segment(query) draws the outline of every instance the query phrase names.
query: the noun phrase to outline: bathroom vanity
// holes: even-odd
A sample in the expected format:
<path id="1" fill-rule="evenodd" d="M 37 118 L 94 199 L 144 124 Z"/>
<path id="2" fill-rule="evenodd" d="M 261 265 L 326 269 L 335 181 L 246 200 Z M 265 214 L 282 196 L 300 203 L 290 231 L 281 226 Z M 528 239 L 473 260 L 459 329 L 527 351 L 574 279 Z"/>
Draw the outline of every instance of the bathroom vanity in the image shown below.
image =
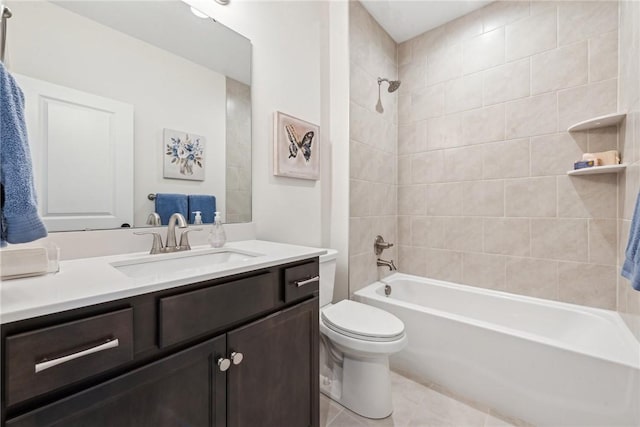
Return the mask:
<path id="1" fill-rule="evenodd" d="M 123 265 L 146 265 L 157 261 L 145 255 L 94 258 L 63 262 L 59 274 L 2 282 L 2 426 L 317 426 L 319 422 L 318 367 L 318 257 L 324 250 L 255 241 L 230 243 L 232 250 L 259 249 L 252 256 L 208 265 L 168 280 L 117 268 Z M 183 257 L 209 256 L 214 251 L 196 251 Z"/>

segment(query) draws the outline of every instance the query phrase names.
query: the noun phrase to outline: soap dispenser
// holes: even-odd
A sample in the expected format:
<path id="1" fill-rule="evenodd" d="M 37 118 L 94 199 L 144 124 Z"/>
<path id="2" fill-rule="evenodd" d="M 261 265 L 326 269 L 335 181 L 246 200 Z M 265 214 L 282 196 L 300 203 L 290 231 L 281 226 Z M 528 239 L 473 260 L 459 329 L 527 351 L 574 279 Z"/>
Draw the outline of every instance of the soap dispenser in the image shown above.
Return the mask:
<path id="1" fill-rule="evenodd" d="M 209 235 L 209 242 L 211 247 L 218 248 L 223 247 L 226 241 L 226 236 L 220 216 L 220 212 L 215 212 L 215 216 L 213 225 Z"/>
<path id="2" fill-rule="evenodd" d="M 201 215 L 201 211 L 194 211 L 194 216 L 195 216 L 193 224 L 195 225 L 199 225 L 203 224 Z"/>

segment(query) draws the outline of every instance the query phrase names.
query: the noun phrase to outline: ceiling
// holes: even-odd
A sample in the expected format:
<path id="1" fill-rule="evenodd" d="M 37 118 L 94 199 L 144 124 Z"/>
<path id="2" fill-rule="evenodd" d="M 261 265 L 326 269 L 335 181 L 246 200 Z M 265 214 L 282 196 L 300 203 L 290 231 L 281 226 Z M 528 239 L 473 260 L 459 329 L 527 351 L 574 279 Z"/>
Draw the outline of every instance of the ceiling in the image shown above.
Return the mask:
<path id="1" fill-rule="evenodd" d="M 441 0 L 437 1 L 419 0 L 361 0 L 363 5 L 375 19 L 397 43 L 401 43 L 427 31 L 484 6 L 492 2 L 485 0 L 469 0 L 465 1 L 455 0 Z"/>

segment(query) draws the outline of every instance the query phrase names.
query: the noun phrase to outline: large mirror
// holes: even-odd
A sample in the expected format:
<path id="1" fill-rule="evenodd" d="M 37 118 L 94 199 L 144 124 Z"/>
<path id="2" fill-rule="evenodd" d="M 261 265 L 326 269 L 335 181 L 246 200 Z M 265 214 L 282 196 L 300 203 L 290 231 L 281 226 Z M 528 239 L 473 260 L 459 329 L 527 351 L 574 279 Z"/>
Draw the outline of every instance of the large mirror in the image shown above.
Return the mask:
<path id="1" fill-rule="evenodd" d="M 144 227 L 156 209 L 155 194 L 162 193 L 215 196 L 216 210 L 222 212 L 224 222 L 251 222 L 251 42 L 210 18 L 201 16 L 182 1 L 6 1 L 13 14 L 8 26 L 6 64 L 25 93 L 27 125 L 34 162 L 34 174 L 43 218 L 50 231 L 116 228 L 124 226 Z M 212 219 L 212 211 L 202 215 Z"/>

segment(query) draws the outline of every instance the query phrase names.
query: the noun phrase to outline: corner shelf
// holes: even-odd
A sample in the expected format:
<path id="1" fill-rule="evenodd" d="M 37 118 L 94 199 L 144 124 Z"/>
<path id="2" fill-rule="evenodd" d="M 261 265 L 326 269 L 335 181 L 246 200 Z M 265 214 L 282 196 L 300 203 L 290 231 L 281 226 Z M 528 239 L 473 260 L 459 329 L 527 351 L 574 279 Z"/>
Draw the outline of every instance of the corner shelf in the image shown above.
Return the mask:
<path id="1" fill-rule="evenodd" d="M 567 131 L 569 132 L 576 131 L 581 131 L 600 128 L 610 126 L 616 125 L 622 121 L 626 117 L 626 113 L 615 113 L 597 117 L 577 123 L 569 127 Z"/>
<path id="2" fill-rule="evenodd" d="M 597 166 L 586 168 L 568 171 L 566 175 L 574 176 L 585 175 L 589 175 L 609 173 L 619 173 L 625 169 L 627 165 L 625 164 L 619 164 L 617 165 Z"/>

